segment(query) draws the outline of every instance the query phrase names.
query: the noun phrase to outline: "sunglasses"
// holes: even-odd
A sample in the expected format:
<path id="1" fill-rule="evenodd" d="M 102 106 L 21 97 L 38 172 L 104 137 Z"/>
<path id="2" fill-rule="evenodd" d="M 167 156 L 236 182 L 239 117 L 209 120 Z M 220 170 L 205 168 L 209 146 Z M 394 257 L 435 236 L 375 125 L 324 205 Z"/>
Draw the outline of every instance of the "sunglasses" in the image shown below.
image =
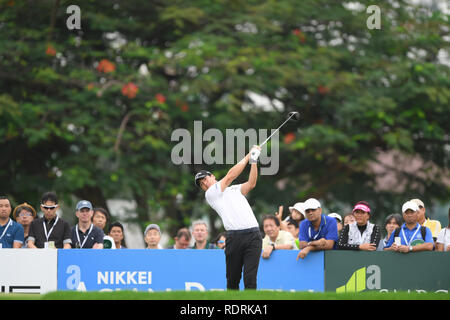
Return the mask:
<path id="1" fill-rule="evenodd" d="M 223 244 L 226 242 L 223 240 L 219 240 L 218 242 L 219 244 Z"/>
<path id="2" fill-rule="evenodd" d="M 56 206 L 58 205 L 51 206 L 41 205 L 42 207 L 43 208 L 47 210 L 52 210 L 58 207 Z"/>
<path id="3" fill-rule="evenodd" d="M 28 213 L 22 213 L 18 214 L 18 217 L 27 217 L 25 216 L 31 217 L 32 215 L 33 214 L 26 212 Z"/>

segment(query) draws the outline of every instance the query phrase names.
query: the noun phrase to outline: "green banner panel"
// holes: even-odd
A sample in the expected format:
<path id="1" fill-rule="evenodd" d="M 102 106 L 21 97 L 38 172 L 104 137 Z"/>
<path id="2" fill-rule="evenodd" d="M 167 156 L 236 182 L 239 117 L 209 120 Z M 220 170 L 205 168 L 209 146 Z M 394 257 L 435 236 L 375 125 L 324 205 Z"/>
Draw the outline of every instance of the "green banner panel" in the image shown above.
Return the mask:
<path id="1" fill-rule="evenodd" d="M 369 252 L 347 251 L 325 251 L 325 291 L 340 292 L 348 292 L 377 291 L 386 292 L 403 291 L 448 292 L 450 287 L 450 253 L 440 252 L 421 252 L 404 254 L 393 252 Z"/>

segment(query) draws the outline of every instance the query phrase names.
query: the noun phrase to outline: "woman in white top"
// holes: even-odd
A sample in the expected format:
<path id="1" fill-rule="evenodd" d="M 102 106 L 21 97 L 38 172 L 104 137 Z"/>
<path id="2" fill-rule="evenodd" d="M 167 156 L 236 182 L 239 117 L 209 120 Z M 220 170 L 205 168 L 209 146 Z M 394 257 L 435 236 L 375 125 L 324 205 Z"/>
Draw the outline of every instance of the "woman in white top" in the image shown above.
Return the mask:
<path id="1" fill-rule="evenodd" d="M 450 207 L 449 210 L 449 217 L 448 215 L 449 220 L 449 224 L 446 228 L 442 228 L 439 234 L 438 235 L 436 243 L 436 251 L 450 251 Z"/>

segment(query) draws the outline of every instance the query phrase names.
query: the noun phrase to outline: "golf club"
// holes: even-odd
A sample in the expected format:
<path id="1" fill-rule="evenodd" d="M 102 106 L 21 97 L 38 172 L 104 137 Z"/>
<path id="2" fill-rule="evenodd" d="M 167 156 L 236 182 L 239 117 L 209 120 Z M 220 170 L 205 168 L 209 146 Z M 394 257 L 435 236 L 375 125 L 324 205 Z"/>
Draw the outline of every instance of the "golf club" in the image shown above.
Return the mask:
<path id="1" fill-rule="evenodd" d="M 259 147 L 262 147 L 276 132 L 292 118 L 294 118 L 294 120 L 298 120 L 300 119 L 300 115 L 299 112 L 297 112 L 293 111 L 288 114 L 289 116 L 272 134 L 259 145 Z"/>

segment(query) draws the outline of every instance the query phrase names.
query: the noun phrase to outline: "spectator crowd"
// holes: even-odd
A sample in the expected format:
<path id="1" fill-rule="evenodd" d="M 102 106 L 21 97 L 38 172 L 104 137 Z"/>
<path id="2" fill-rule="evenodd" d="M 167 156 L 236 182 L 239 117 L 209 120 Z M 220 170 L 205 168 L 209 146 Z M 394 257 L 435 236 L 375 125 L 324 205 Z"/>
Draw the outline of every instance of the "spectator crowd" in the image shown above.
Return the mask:
<path id="1" fill-rule="evenodd" d="M 264 216 L 261 222 L 263 235 L 262 246 L 262 258 L 269 259 L 275 250 L 298 250 L 297 260 L 305 258 L 311 251 L 332 250 L 390 251 L 402 253 L 425 251 L 450 251 L 450 225 L 442 228 L 440 222 L 427 217 L 425 204 L 419 199 L 408 200 L 401 206 L 401 214 L 394 213 L 387 216 L 382 227 L 373 223 L 374 212 L 368 202 L 360 201 L 355 204 L 352 211 L 342 216 L 336 212 L 325 214 L 319 201 L 312 197 L 303 202 L 298 202 L 289 207 L 289 215 L 283 219 L 283 206 L 279 206 L 278 211 L 273 214 Z M 90 201 L 82 200 L 76 204 L 75 211 L 77 222 L 73 227 L 56 213 L 59 207 L 57 194 L 49 191 L 42 196 L 40 206 L 43 216 L 38 218 L 36 209 L 28 203 L 22 203 L 12 210 L 8 197 L 0 196 L 0 248 L 51 248 L 68 249 L 75 248 L 84 249 L 88 248 L 97 249 L 125 249 L 126 245 L 123 225 L 117 221 L 110 223 L 110 216 L 105 208 L 94 208 Z M 166 249 L 225 249 L 227 232 L 220 233 L 211 242 L 207 222 L 199 220 L 194 222 L 190 228 L 182 227 L 174 237 L 174 244 Z M 159 225 L 151 223 L 145 228 L 144 237 L 147 249 L 164 249 L 160 243 L 162 234 Z"/>

